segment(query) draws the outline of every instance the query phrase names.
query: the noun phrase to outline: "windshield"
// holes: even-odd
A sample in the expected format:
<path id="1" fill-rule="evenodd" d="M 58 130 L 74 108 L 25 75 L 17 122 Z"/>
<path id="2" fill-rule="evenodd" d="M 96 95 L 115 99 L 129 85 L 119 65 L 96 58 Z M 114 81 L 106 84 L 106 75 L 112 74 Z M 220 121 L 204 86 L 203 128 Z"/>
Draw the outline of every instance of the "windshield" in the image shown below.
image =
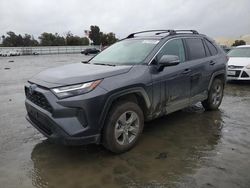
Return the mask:
<path id="1" fill-rule="evenodd" d="M 89 63 L 100 64 L 123 65 L 130 64 L 138 64 L 142 62 L 152 50 L 156 45 L 159 41 L 157 40 L 139 40 L 135 39 L 133 40 L 124 40 L 116 43 L 105 50 L 93 58 Z"/>
<path id="2" fill-rule="evenodd" d="M 229 57 L 246 57 L 250 58 L 250 48 L 234 48 L 236 49 L 232 49 L 228 54 Z"/>

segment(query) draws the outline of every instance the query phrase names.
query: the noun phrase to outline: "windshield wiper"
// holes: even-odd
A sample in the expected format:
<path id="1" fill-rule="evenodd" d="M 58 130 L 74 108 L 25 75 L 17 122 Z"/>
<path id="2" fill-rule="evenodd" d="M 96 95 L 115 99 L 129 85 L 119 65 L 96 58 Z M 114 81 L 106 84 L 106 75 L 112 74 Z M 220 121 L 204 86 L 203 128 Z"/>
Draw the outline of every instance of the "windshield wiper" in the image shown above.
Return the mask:
<path id="1" fill-rule="evenodd" d="M 113 64 L 100 63 L 92 63 L 96 65 L 100 65 L 113 66 L 117 66 Z"/>

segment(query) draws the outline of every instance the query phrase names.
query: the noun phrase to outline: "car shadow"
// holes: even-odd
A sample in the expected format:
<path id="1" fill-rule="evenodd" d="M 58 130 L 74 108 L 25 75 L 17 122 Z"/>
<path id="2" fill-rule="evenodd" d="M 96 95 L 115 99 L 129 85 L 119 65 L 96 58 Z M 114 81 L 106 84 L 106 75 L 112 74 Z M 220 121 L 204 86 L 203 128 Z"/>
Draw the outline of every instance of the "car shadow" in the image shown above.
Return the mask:
<path id="1" fill-rule="evenodd" d="M 228 83 L 226 84 L 239 85 L 250 85 L 250 80 L 231 80 L 226 82 Z"/>
<path id="2" fill-rule="evenodd" d="M 146 124 L 142 135 L 138 144 L 133 149 L 126 153 L 119 155 L 115 155 L 106 150 L 100 145 L 90 145 L 78 147 L 68 147 L 57 145 L 44 141 L 36 145 L 33 150 L 31 156 L 34 165 L 31 173 L 33 185 L 37 187 L 99 187 L 105 184 L 107 187 L 128 186 L 126 187 L 137 186 L 148 186 L 152 181 L 164 186 L 171 186 L 175 184 L 176 180 L 186 174 L 190 174 L 199 166 L 202 159 L 207 157 L 213 154 L 220 139 L 223 126 L 223 112 L 219 111 L 207 112 L 200 106 L 192 106 L 192 107 L 182 110 L 147 123 Z"/>

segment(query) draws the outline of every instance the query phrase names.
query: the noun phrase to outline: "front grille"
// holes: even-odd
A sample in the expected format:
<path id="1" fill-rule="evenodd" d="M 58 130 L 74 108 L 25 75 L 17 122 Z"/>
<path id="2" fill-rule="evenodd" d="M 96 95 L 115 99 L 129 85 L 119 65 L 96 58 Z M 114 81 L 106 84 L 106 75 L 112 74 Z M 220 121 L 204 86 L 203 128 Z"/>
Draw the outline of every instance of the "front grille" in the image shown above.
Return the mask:
<path id="1" fill-rule="evenodd" d="M 244 70 L 241 76 L 243 78 L 248 78 L 249 76 Z"/>
<path id="2" fill-rule="evenodd" d="M 241 69 L 245 67 L 243 66 L 239 66 L 233 65 L 229 65 L 228 68 L 231 69 Z"/>
<path id="3" fill-rule="evenodd" d="M 236 72 L 235 75 L 228 75 L 228 77 L 239 77 L 241 71 L 239 70 L 234 71 Z"/>
<path id="4" fill-rule="evenodd" d="M 29 88 L 25 87 L 25 92 L 27 99 L 28 99 L 35 104 L 44 109 L 50 112 L 52 112 L 52 108 L 48 101 L 42 93 L 35 91 L 34 90 L 31 94 L 29 91 Z"/>

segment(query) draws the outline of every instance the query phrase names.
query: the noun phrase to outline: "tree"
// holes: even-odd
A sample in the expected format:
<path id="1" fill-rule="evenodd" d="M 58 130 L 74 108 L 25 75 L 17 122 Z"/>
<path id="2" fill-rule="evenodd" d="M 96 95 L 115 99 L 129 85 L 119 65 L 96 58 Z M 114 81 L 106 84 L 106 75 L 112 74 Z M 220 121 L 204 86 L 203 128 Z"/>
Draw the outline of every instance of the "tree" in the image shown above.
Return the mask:
<path id="1" fill-rule="evenodd" d="M 53 43 L 53 46 L 62 46 L 66 45 L 65 38 L 61 36 L 57 33 L 55 33 L 55 39 Z"/>
<path id="2" fill-rule="evenodd" d="M 38 46 L 39 44 L 39 42 L 35 39 L 33 35 L 31 37 L 31 42 L 30 40 L 31 46 Z"/>
<path id="3" fill-rule="evenodd" d="M 118 39 L 116 38 L 114 33 L 110 32 L 111 33 L 105 33 L 101 32 L 99 27 L 97 26 L 90 26 L 89 37 L 93 42 L 94 45 L 100 45 L 100 44 L 104 45 L 104 46 L 113 44 L 113 43 L 117 42 Z"/>
<path id="4" fill-rule="evenodd" d="M 3 42 L 5 38 L 5 36 L 3 35 L 1 36 L 2 40 L 1 46 L 3 46 Z"/>
<path id="5" fill-rule="evenodd" d="M 235 42 L 231 45 L 234 46 L 246 45 L 246 42 L 243 40 L 235 40 Z"/>
<path id="6" fill-rule="evenodd" d="M 54 34 L 45 32 L 40 35 L 42 36 L 39 36 L 40 42 L 41 45 L 44 46 L 61 46 L 65 45 L 65 38 L 61 36 L 57 33 Z"/>
<path id="7" fill-rule="evenodd" d="M 13 46 L 23 46 L 23 38 L 20 34 L 18 35 L 17 35 L 14 42 L 16 44 Z"/>
<path id="8" fill-rule="evenodd" d="M 89 45 L 90 42 L 88 38 L 87 37 L 83 37 L 82 39 L 81 37 L 82 43 L 82 45 Z"/>
<path id="9" fill-rule="evenodd" d="M 89 45 L 89 41 L 87 37 L 84 37 L 82 38 L 76 35 L 74 35 L 70 32 L 68 32 L 66 36 L 66 45 L 72 46 L 77 45 Z"/>
<path id="10" fill-rule="evenodd" d="M 51 33 L 43 32 L 45 33 L 40 34 L 42 35 L 38 37 L 40 40 L 40 44 L 44 46 L 52 46 L 54 38 L 54 35 Z"/>
<path id="11" fill-rule="evenodd" d="M 101 44 L 105 46 L 110 45 L 114 43 L 118 40 L 113 32 L 107 33 L 101 32 L 99 27 L 95 25 L 95 26 L 91 25 L 93 26 L 90 26 L 90 31 L 85 30 L 85 33 L 89 35 L 89 38 L 87 37 L 80 37 L 69 32 L 66 35 L 66 37 L 61 36 L 57 33 L 54 33 L 56 34 L 44 32 L 38 37 L 39 41 L 39 43 L 32 35 L 28 34 L 21 35 L 21 34 L 16 35 L 15 33 L 11 31 L 7 32 L 7 35 L 2 35 L 0 39 L 2 39 L 2 44 L 0 44 L 1 46 L 10 47 L 32 46 L 36 46 L 40 45 L 45 46 L 62 46 L 67 45 L 71 46 L 76 45 L 89 45 L 90 41 L 89 39 L 90 39 L 92 40 L 94 45 L 99 45 Z"/>
<path id="12" fill-rule="evenodd" d="M 25 34 L 23 38 L 23 46 L 38 46 L 39 45 L 38 41 L 34 39 L 34 37 L 28 34 Z"/>
<path id="13" fill-rule="evenodd" d="M 104 46 L 108 46 L 116 42 L 117 42 L 118 39 L 116 38 L 114 33 L 111 32 L 107 34 L 101 32 L 100 34 L 101 38 L 101 44 Z"/>
<path id="14" fill-rule="evenodd" d="M 8 34 L 7 35 L 6 38 L 3 34 L 2 38 L 3 42 L 3 46 L 8 47 L 13 47 L 30 46 L 35 46 L 39 44 L 37 40 L 33 39 L 35 38 L 30 36 L 31 35 L 26 34 L 23 36 L 19 34 L 20 35 L 16 35 L 14 32 L 10 31 L 6 33 Z"/>
<path id="15" fill-rule="evenodd" d="M 101 43 L 100 28 L 97 26 L 92 26 L 94 25 L 90 26 L 89 38 L 92 40 L 94 45 L 100 45 Z"/>
<path id="16" fill-rule="evenodd" d="M 3 46 L 9 47 L 16 46 L 17 46 L 17 45 L 16 41 L 17 37 L 15 33 L 11 31 L 9 31 L 8 33 L 7 31 L 7 36 L 4 36 L 3 39 Z"/>

